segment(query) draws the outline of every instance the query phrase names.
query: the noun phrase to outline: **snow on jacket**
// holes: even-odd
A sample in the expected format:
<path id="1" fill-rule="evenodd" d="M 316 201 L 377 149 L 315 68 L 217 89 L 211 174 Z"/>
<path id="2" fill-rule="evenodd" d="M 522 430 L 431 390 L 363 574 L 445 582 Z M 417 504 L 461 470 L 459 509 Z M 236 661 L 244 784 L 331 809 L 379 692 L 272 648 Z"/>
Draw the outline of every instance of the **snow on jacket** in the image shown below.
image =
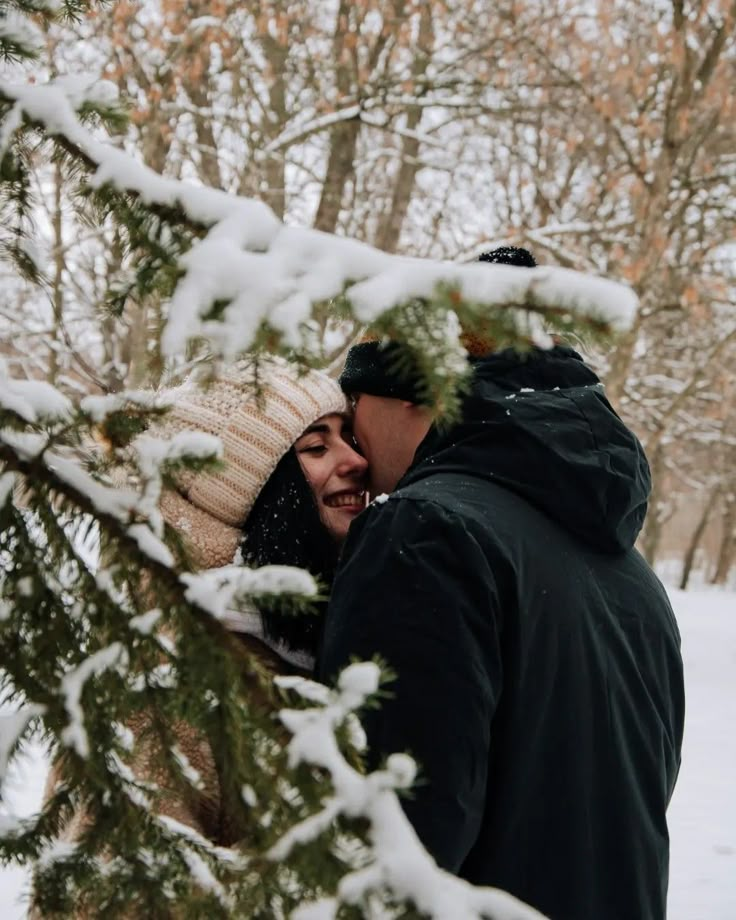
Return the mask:
<path id="1" fill-rule="evenodd" d="M 684 710 L 683 676 L 678 630 L 664 588 L 633 546 L 645 516 L 651 477 L 641 446 L 608 404 L 598 379 L 572 350 L 560 347 L 524 357 L 503 353 L 475 361 L 475 381 L 460 423 L 443 433 L 433 428 L 417 451 L 414 463 L 387 501 L 372 504 L 352 525 L 331 597 L 319 670 L 329 680 L 353 657 L 381 657 L 399 675 L 382 707 L 364 716 L 373 766 L 392 751 L 410 751 L 420 763 L 423 778 L 403 804 L 423 843 L 443 867 L 474 883 L 504 888 L 556 920 L 663 920 L 668 872 L 668 835 L 665 814 L 679 769 Z"/>

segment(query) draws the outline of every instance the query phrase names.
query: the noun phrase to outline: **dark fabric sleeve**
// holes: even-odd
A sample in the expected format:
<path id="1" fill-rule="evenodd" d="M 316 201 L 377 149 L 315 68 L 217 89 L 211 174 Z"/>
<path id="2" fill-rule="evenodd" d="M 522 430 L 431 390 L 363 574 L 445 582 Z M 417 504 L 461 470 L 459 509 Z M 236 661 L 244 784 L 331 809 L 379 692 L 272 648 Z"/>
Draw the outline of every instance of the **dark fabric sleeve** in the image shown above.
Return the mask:
<path id="1" fill-rule="evenodd" d="M 320 678 L 329 682 L 354 658 L 366 660 L 378 655 L 397 673 L 397 680 L 386 687 L 392 697 L 382 701 L 380 709 L 367 711 L 362 718 L 369 742 L 369 764 L 373 769 L 392 752 L 408 752 L 416 758 L 421 772 L 411 797 L 403 800 L 405 811 L 426 848 L 446 870 L 457 872 L 474 842 L 483 817 L 492 719 L 502 684 L 497 593 L 486 555 L 458 518 L 432 502 L 398 498 L 368 509 L 353 527 L 331 596 L 319 669 Z"/>

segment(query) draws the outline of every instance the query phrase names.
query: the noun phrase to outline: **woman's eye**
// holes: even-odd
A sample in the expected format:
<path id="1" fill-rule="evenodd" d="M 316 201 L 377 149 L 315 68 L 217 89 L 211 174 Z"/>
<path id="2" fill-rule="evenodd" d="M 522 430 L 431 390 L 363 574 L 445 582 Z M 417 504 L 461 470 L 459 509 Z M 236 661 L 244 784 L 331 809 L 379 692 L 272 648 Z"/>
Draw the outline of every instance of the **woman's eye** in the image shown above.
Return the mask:
<path id="1" fill-rule="evenodd" d="M 310 447 L 306 447 L 301 450 L 302 453 L 304 453 L 321 456 L 325 453 L 327 449 L 325 445 L 315 445 Z"/>

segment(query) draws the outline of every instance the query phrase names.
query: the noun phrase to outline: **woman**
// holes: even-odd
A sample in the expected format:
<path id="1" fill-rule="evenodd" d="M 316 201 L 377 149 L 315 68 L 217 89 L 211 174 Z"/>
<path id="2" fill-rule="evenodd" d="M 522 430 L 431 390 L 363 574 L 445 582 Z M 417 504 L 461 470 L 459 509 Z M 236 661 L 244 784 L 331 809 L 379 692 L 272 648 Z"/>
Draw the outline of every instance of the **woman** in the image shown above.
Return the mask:
<path id="1" fill-rule="evenodd" d="M 340 548 L 352 521 L 365 505 L 366 460 L 354 450 L 346 400 L 337 383 L 318 371 L 301 372 L 281 359 L 267 359 L 255 370 L 252 364 L 240 364 L 223 373 L 205 390 L 188 385 L 169 392 L 167 399 L 173 406 L 157 429 L 156 436 L 169 437 L 183 430 L 194 430 L 218 436 L 223 446 L 223 468 L 214 473 L 190 473 L 180 476 L 177 490 L 165 494 L 160 505 L 165 519 L 183 539 L 194 568 L 201 569 L 227 565 L 236 558 L 250 566 L 281 564 L 308 569 L 328 592 Z M 319 637 L 322 617 L 287 615 L 253 611 L 249 614 L 234 614 L 226 621 L 233 631 L 253 636 L 284 660 L 309 671 Z M 275 667 L 278 663 L 265 649 L 253 645 Z"/>
<path id="2" fill-rule="evenodd" d="M 354 450 L 346 399 L 336 382 L 316 370 L 303 373 L 281 359 L 268 359 L 255 371 L 252 364 L 237 365 L 221 375 L 205 390 L 186 386 L 168 394 L 173 406 L 154 434 L 165 438 L 184 430 L 195 430 L 218 436 L 223 446 L 222 468 L 212 473 L 186 473 L 178 479 L 178 488 L 163 495 L 161 507 L 165 520 L 182 536 L 194 568 L 204 569 L 230 564 L 235 560 L 251 566 L 279 564 L 303 567 L 318 579 L 324 594 L 329 592 L 341 544 L 365 501 L 366 460 Z M 225 623 L 237 635 L 245 653 L 256 656 L 270 673 L 311 673 L 325 609 L 305 615 L 282 614 L 254 607 L 250 612 L 233 611 Z M 171 799 L 160 804 L 161 811 L 191 826 L 216 843 L 229 846 L 241 839 L 245 831 L 223 807 L 222 772 L 207 744 L 186 725 L 176 726 L 180 749 L 203 778 L 203 790 L 195 800 Z"/>
<path id="3" fill-rule="evenodd" d="M 239 364 L 222 373 L 206 390 L 187 384 L 166 394 L 172 408 L 149 434 L 165 439 L 188 429 L 217 436 L 223 445 L 222 467 L 214 472 L 185 472 L 178 475 L 176 488 L 163 494 L 160 504 L 165 521 L 180 537 L 192 568 L 202 570 L 241 561 L 248 565 L 285 564 L 306 568 L 318 579 L 324 592 L 329 590 L 339 550 L 352 521 L 364 506 L 366 461 L 354 450 L 346 400 L 337 383 L 318 371 L 301 372 L 283 360 L 268 359 L 255 370 L 252 364 Z M 178 749 L 201 776 L 201 788 L 185 798 L 167 787 L 167 776 L 161 771 L 145 713 L 128 723 L 136 741 L 130 766 L 137 778 L 157 785 L 161 792 L 155 803 L 156 811 L 186 824 L 216 844 L 227 846 L 244 839 L 248 830 L 228 806 L 223 764 L 217 763 L 208 740 L 184 722 L 174 726 Z M 237 635 L 244 655 L 255 656 L 270 673 L 310 673 L 323 619 L 318 615 L 283 615 L 254 608 L 247 613 L 233 611 L 226 623 Z M 62 835 L 68 840 L 77 839 L 85 824 L 84 814 L 77 813 Z M 57 762 L 48 783 L 51 789 L 63 776 L 63 763 Z M 264 697 L 254 702 L 266 706 L 273 703 Z"/>

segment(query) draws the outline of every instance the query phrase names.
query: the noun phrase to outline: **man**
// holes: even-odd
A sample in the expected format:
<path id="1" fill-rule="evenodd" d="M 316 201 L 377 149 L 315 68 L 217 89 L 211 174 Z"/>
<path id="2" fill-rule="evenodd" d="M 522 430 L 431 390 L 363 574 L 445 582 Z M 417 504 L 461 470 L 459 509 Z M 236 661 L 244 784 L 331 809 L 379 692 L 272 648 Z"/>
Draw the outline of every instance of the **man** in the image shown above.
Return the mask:
<path id="1" fill-rule="evenodd" d="M 562 346 L 521 356 L 509 351 L 473 357 L 474 381 L 459 422 L 448 431 L 434 426 L 408 380 L 394 377 L 385 347 L 369 341 L 352 348 L 340 383 L 356 399 L 355 436 L 370 465 L 374 495 L 387 492 L 353 523 L 331 597 L 319 673 L 329 680 L 353 658 L 381 657 L 398 675 L 387 701 L 364 717 L 373 767 L 393 751 L 410 751 L 419 762 L 423 778 L 404 808 L 423 842 L 439 864 L 471 882 L 505 889 L 556 920 L 662 920 L 666 910 L 668 836 L 665 814 L 679 768 L 684 708 L 683 679 L 677 626 L 663 587 L 633 546 L 643 522 L 650 485 L 649 469 L 639 443 L 608 404 L 598 379 L 575 352 Z M 498 256 L 518 263 L 518 252 Z"/>

